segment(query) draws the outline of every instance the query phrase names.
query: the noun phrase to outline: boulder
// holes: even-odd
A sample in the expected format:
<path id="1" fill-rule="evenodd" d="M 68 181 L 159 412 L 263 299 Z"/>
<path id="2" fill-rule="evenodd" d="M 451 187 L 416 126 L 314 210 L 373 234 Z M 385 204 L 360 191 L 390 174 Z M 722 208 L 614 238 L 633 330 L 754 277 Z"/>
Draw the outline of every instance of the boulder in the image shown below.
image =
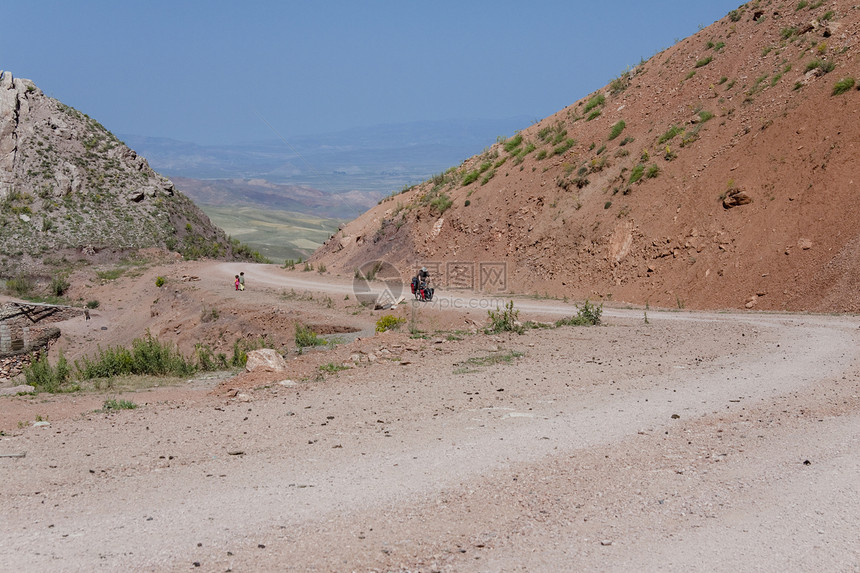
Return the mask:
<path id="1" fill-rule="evenodd" d="M 281 372 L 287 369 L 286 361 L 278 352 L 273 349 L 259 349 L 248 352 L 248 356 L 246 364 L 246 371 L 251 372 L 259 371 L 268 372 Z"/>
<path id="2" fill-rule="evenodd" d="M 739 206 L 748 204 L 752 202 L 752 198 L 747 193 L 741 189 L 733 189 L 728 192 L 726 196 L 723 200 L 723 205 L 725 209 L 730 209 Z"/>
<path id="3" fill-rule="evenodd" d="M 34 387 L 30 385 L 19 385 L 14 387 L 6 388 L 0 388 L 0 396 L 10 395 L 14 396 L 20 393 L 31 393 L 35 391 Z"/>

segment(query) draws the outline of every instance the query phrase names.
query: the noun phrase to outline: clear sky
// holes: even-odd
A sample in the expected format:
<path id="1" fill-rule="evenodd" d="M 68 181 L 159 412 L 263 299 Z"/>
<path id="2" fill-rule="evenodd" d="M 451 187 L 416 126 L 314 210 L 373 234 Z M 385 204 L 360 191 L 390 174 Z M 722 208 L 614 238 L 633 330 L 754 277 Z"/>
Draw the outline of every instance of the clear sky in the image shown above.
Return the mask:
<path id="1" fill-rule="evenodd" d="M 203 144 L 229 144 L 274 138 L 267 122 L 283 136 L 326 133 L 346 128 L 427 120 L 463 119 L 544 118 L 608 83 L 621 72 L 725 16 L 741 0 L 422 0 L 230 0 L 187 1 L 179 0 L 30 0 L 5 3 L 0 38 L 0 68 L 34 81 L 47 94 L 90 115 L 116 133 L 170 138 Z"/>

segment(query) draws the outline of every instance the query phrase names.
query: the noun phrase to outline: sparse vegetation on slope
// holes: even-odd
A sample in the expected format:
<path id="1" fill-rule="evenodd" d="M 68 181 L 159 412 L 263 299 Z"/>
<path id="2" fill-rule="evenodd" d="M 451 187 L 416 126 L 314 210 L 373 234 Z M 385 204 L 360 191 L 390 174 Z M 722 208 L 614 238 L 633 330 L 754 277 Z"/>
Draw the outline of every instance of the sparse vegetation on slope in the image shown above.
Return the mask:
<path id="1" fill-rule="evenodd" d="M 838 206 L 852 200 L 840 172 L 854 161 L 845 142 L 860 135 L 844 115 L 855 97 L 856 29 L 860 29 L 860 12 L 843 0 L 808 3 L 798 10 L 796 2 L 785 0 L 740 6 L 723 19 L 628 70 L 602 88 L 452 168 L 451 182 L 425 181 L 403 196 L 396 241 L 363 241 L 375 233 L 361 220 L 348 225 L 314 255 L 330 267 L 353 268 L 372 257 L 391 257 L 397 264 L 412 265 L 419 261 L 475 261 L 476 275 L 483 260 L 507 264 L 507 289 L 608 297 L 675 307 L 679 299 L 687 306 L 716 305 L 784 308 L 849 299 L 846 308 L 860 308 L 860 294 L 843 292 L 825 301 L 809 293 L 838 288 L 819 279 L 827 266 L 835 277 L 854 267 L 849 240 L 860 218 Z M 802 288 L 781 288 L 797 279 L 787 269 L 785 256 L 804 268 L 811 265 Z M 827 213 L 845 215 L 837 222 L 834 214 L 813 222 L 799 207 L 812 201 Z M 432 208 L 429 199 L 443 191 L 452 201 L 447 210 Z M 834 70 L 845 70 L 838 81 L 821 80 Z M 768 241 L 747 236 L 771 228 Z M 739 182 L 727 193 L 723 182 L 730 178 Z M 821 230 L 837 224 L 843 234 Z M 820 106 L 832 93 L 834 106 Z"/>

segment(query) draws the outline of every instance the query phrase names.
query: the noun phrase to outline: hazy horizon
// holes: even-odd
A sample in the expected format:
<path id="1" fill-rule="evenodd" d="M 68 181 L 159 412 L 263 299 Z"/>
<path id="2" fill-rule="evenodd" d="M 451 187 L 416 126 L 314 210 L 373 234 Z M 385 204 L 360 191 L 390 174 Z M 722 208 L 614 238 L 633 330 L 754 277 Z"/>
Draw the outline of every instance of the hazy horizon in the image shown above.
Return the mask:
<path id="1" fill-rule="evenodd" d="M 738 5 L 736 0 L 636 2 L 632 0 L 592 4 L 556 0 L 528 3 L 506 0 L 463 3 L 444 0 L 432 4 L 386 0 L 369 4 L 335 0 L 328 2 L 170 2 L 163 0 L 135 4 L 93 0 L 70 3 L 36 0 L 8 5 L 3 11 L 9 25 L 0 36 L 0 68 L 32 81 L 47 94 L 95 118 L 113 132 L 165 138 L 204 145 L 221 145 L 311 135 L 389 124 L 483 118 L 547 117 L 609 82 L 613 77 L 722 17 Z"/>

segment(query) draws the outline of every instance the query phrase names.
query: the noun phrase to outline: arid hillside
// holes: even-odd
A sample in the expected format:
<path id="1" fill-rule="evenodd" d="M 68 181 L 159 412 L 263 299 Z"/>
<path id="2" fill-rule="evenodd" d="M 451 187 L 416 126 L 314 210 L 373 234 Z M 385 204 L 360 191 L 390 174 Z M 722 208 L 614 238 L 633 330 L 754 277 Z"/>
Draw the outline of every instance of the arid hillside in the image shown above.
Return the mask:
<path id="1" fill-rule="evenodd" d="M 441 287 L 456 286 L 619 301 L 663 307 L 772 309 L 852 312 L 860 310 L 860 210 L 855 207 L 859 184 L 856 169 L 860 155 L 860 90 L 860 6 L 851 1 L 764 1 L 751 2 L 614 79 L 607 86 L 455 167 L 381 203 L 338 231 L 311 259 L 333 271 L 349 274 L 367 262 L 381 259 L 393 263 L 407 279 L 417 266 L 431 266 Z"/>
<path id="2" fill-rule="evenodd" d="M 124 144 L 94 119 L 44 94 L 32 81 L 15 77 L 8 71 L 0 71 L 0 278 L 45 276 L 67 273 L 71 263 L 113 259 L 142 248 L 159 247 L 180 253 L 189 258 L 203 256 L 231 258 L 238 254 L 236 247 L 218 227 L 167 179 L 152 170 L 146 160 Z"/>

